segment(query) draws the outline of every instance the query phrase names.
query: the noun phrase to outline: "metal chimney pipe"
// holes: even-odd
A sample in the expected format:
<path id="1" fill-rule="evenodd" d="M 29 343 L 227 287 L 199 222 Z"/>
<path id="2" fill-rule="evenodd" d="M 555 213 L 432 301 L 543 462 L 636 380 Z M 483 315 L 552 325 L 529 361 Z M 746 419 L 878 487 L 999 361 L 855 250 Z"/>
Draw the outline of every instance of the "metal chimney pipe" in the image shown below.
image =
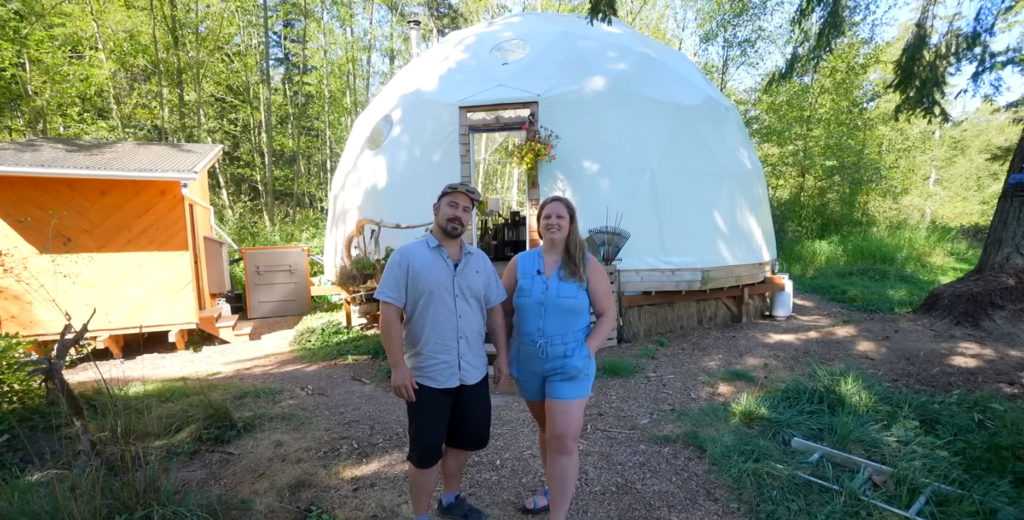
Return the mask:
<path id="1" fill-rule="evenodd" d="M 411 57 L 413 58 L 417 57 L 420 52 L 421 38 L 421 22 L 417 19 L 411 19 L 406 22 L 409 30 L 410 44 L 410 49 Z"/>

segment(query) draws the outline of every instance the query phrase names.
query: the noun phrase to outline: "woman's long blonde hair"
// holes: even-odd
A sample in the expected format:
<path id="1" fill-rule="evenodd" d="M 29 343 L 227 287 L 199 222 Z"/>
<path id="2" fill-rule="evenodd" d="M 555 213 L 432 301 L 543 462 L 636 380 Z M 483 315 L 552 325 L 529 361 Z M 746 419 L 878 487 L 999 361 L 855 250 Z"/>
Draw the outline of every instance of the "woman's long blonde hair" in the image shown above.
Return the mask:
<path id="1" fill-rule="evenodd" d="M 555 195 L 547 198 L 540 204 L 537 214 L 537 227 L 538 233 L 543 240 L 541 220 L 545 209 L 549 204 L 557 202 L 562 204 L 567 210 L 571 224 L 566 239 L 562 263 L 562 270 L 567 277 L 586 284 L 586 270 L 587 252 L 585 243 L 579 231 L 576 208 L 570 200 L 562 196 Z"/>

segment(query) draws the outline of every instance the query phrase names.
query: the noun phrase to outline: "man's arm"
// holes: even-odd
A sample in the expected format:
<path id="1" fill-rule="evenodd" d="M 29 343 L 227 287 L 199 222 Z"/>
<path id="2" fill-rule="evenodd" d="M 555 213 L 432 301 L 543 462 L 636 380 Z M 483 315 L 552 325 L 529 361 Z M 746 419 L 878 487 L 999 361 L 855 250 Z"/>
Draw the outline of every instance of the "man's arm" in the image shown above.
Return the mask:
<path id="1" fill-rule="evenodd" d="M 500 389 L 508 382 L 507 379 L 509 375 L 508 360 L 507 337 L 508 333 L 505 324 L 505 317 L 502 305 L 498 304 L 488 309 L 487 328 L 494 345 L 496 352 L 496 357 L 494 366 L 496 383 L 496 387 Z"/>
<path id="2" fill-rule="evenodd" d="M 405 255 L 399 249 L 389 258 L 374 295 L 380 301 L 380 320 L 381 338 L 391 369 L 391 387 L 396 396 L 410 402 L 415 401 L 414 391 L 417 387 L 413 375 L 404 360 L 404 333 L 402 316 L 406 301 L 409 272 L 409 266 Z"/>
<path id="3" fill-rule="evenodd" d="M 404 356 L 402 313 L 402 309 L 393 304 L 381 301 L 380 306 L 380 320 L 381 338 L 391 371 L 391 387 L 396 396 L 410 402 L 416 401 L 414 391 L 417 387 L 411 371 L 405 363 Z"/>

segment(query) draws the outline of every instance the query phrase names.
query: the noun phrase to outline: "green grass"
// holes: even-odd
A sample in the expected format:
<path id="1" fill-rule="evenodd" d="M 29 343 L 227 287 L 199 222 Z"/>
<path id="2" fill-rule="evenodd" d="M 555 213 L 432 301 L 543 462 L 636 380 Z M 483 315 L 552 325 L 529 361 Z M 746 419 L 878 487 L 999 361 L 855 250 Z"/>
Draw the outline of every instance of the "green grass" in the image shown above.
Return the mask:
<path id="1" fill-rule="evenodd" d="M 757 376 L 751 372 L 745 369 L 734 367 L 730 368 L 724 369 L 715 374 L 716 379 L 726 382 L 741 382 L 753 384 L 757 383 Z"/>
<path id="2" fill-rule="evenodd" d="M 648 345 L 638 349 L 636 352 L 637 356 L 645 359 L 652 360 L 656 358 L 658 350 L 656 346 Z"/>
<path id="3" fill-rule="evenodd" d="M 308 320 L 303 320 L 291 342 L 292 347 L 298 350 L 302 358 L 308 361 L 316 362 L 363 357 L 382 360 L 386 357 L 379 335 L 346 328 L 340 320 L 330 315 L 314 316 Z"/>
<path id="4" fill-rule="evenodd" d="M 808 291 L 861 310 L 876 312 L 907 312 L 915 308 L 933 287 L 957 278 L 972 268 L 981 252 L 955 231 L 906 227 L 890 227 L 842 233 L 828 238 L 790 241 L 784 240 L 780 243 L 780 268 L 794 279 L 796 291 Z"/>
<path id="5" fill-rule="evenodd" d="M 598 361 L 597 368 L 598 375 L 602 377 L 617 378 L 625 378 L 634 376 L 639 371 L 640 365 L 635 360 L 624 358 L 607 357 Z"/>
<path id="6" fill-rule="evenodd" d="M 75 433 L 59 408 L 43 405 L 21 416 L 22 420 L 13 426 L 16 441 L 9 440 L 2 445 L 4 467 L 0 469 L 0 518 L 39 519 L 62 518 L 122 518 L 211 519 L 249 508 L 241 499 L 182 489 L 174 478 L 175 464 L 199 451 L 231 443 L 267 421 L 266 402 L 281 393 L 277 389 L 250 385 L 200 382 L 182 380 L 156 383 L 134 383 L 107 391 L 99 387 L 79 393 L 98 449 L 94 462 L 86 463 L 77 455 L 78 441 Z"/>
<path id="7" fill-rule="evenodd" d="M 894 477 L 883 487 L 875 489 L 875 498 L 907 509 L 923 489 L 925 479 L 941 482 L 970 493 L 966 495 L 941 495 L 923 510 L 924 518 L 991 519 L 1023 518 L 1024 510 L 1012 511 L 1008 505 L 1024 503 L 1024 420 L 1024 405 L 995 396 L 962 393 L 926 394 L 893 388 L 871 381 L 857 373 L 833 368 L 816 368 L 806 375 L 792 379 L 779 387 L 738 395 L 733 401 L 682 412 L 678 417 L 678 431 L 661 439 L 689 444 L 705 452 L 716 473 L 734 489 L 755 519 L 814 519 L 887 518 L 879 509 L 859 499 L 848 486 L 856 474 L 837 465 L 802 466 L 808 454 L 788 449 L 788 442 L 794 435 L 895 468 Z M 837 493 L 795 477 L 794 470 L 810 471 L 819 478 L 838 482 L 845 491 Z"/>
<path id="8" fill-rule="evenodd" d="M 90 421 L 102 431 L 109 432 L 119 445 L 157 449 L 175 455 L 189 455 L 203 447 L 227 444 L 252 430 L 266 416 L 260 407 L 254 405 L 271 399 L 280 394 L 277 388 L 227 383 L 208 383 L 200 381 L 178 380 L 165 382 L 134 383 L 115 389 L 112 398 L 98 388 L 83 394 L 83 399 L 91 411 Z"/>

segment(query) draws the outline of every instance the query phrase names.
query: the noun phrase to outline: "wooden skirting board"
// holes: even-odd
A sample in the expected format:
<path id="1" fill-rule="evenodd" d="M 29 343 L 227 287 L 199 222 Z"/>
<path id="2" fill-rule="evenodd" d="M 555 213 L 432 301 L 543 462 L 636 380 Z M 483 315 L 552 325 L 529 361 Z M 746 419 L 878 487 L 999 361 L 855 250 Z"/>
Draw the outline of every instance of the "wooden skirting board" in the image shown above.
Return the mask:
<path id="1" fill-rule="evenodd" d="M 749 285 L 717 289 L 670 292 L 657 292 L 652 294 L 626 295 L 622 296 L 622 304 L 626 308 L 648 305 L 668 304 L 681 302 L 743 297 L 745 295 L 770 294 L 785 290 L 785 280 L 782 276 L 767 276 L 762 282 Z"/>
<path id="2" fill-rule="evenodd" d="M 619 275 L 623 293 L 703 290 L 735 286 L 747 285 L 759 282 L 771 274 L 770 262 L 759 262 L 761 263 L 705 268 L 658 269 L 632 269 L 620 270 Z"/>

